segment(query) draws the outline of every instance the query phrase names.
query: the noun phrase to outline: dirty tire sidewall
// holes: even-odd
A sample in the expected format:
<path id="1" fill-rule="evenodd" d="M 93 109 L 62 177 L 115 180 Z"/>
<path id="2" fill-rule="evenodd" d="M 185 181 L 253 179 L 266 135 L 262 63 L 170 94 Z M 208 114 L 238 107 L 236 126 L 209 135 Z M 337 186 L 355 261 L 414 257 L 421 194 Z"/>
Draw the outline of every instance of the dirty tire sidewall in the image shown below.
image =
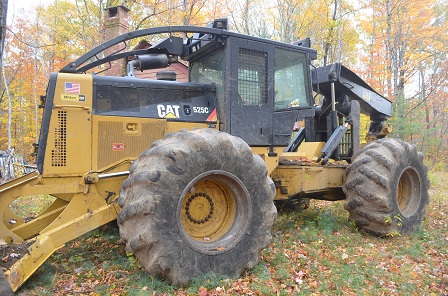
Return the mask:
<path id="1" fill-rule="evenodd" d="M 344 208 L 349 211 L 349 220 L 354 221 L 359 228 L 378 236 L 387 236 L 404 235 L 414 232 L 422 223 L 426 216 L 426 210 L 429 199 L 428 191 L 429 183 L 427 176 L 427 167 L 423 162 L 423 154 L 417 151 L 416 146 L 401 140 L 384 138 L 370 143 L 360 150 L 353 156 L 351 165 L 347 168 L 347 181 L 343 187 L 346 197 Z"/>
<path id="2" fill-rule="evenodd" d="M 214 273 L 237 277 L 244 271 L 255 266 L 258 262 L 260 253 L 271 241 L 271 229 L 277 213 L 273 201 L 275 189 L 273 182 L 267 175 L 267 168 L 261 157 L 252 153 L 250 147 L 242 140 L 225 133 L 209 129 L 198 129 L 191 131 L 184 131 L 169 134 L 163 139 L 156 142 L 135 161 L 131 167 L 130 176 L 123 184 L 118 201 L 122 209 L 118 216 L 120 235 L 126 242 L 127 250 L 133 252 L 145 269 L 151 273 L 176 285 L 184 285 L 189 283 L 191 279 L 209 273 Z M 250 213 L 246 215 L 237 215 L 235 223 L 247 223 L 246 227 L 236 229 L 245 233 L 234 233 L 238 240 L 234 243 L 229 243 L 223 250 L 209 253 L 198 250 L 186 238 L 179 219 L 179 206 L 183 193 L 189 190 L 190 182 L 202 174 L 207 175 L 211 172 L 226 175 L 237 184 L 241 184 L 248 196 L 241 201 L 249 203 Z"/>

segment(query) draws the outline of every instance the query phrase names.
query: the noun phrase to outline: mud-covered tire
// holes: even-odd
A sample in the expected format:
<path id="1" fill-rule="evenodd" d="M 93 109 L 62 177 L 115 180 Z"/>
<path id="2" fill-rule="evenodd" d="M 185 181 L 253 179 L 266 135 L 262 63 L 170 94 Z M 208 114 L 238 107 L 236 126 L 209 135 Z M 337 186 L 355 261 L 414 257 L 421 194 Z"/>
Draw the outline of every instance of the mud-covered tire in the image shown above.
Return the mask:
<path id="1" fill-rule="evenodd" d="M 346 195 L 344 208 L 349 211 L 349 220 L 354 221 L 359 228 L 378 236 L 393 236 L 399 234 L 404 235 L 414 232 L 426 217 L 426 208 L 429 201 L 428 189 L 429 183 L 427 176 L 427 167 L 423 162 L 423 154 L 417 151 L 416 146 L 401 140 L 385 138 L 370 143 L 356 153 L 352 158 L 352 162 L 347 171 L 347 179 L 343 189 Z"/>
<path id="2" fill-rule="evenodd" d="M 125 240 L 127 250 L 133 252 L 143 267 L 150 273 L 177 285 L 187 285 L 192 278 L 211 273 L 237 277 L 244 271 L 253 267 L 258 263 L 260 253 L 271 241 L 271 229 L 277 213 L 273 202 L 275 187 L 267 172 L 266 163 L 257 155 L 253 154 L 249 146 L 239 138 L 212 129 L 199 129 L 168 134 L 165 138 L 154 143 L 132 164 L 129 178 L 123 183 L 118 201 L 122 209 L 117 218 L 121 238 Z"/>

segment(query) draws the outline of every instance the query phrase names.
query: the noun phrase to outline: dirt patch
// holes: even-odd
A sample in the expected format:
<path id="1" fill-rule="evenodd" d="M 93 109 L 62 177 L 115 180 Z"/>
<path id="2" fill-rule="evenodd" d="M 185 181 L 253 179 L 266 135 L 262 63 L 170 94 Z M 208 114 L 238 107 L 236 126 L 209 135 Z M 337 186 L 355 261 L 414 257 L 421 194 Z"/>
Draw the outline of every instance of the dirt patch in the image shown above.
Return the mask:
<path id="1" fill-rule="evenodd" d="M 0 246 L 0 267 L 8 269 L 13 265 L 25 255 L 28 254 L 28 248 L 34 243 L 34 239 L 33 241 L 28 241 L 21 244 L 1 245 Z"/>

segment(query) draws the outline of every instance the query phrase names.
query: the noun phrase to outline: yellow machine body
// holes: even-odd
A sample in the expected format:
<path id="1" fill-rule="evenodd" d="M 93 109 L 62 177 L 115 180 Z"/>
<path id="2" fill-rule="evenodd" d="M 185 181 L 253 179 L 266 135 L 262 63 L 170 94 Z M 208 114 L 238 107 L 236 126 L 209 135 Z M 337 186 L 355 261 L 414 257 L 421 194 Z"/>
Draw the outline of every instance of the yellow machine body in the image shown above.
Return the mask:
<path id="1" fill-rule="evenodd" d="M 317 68 L 310 65 L 317 57 L 317 51 L 311 48 L 309 39 L 288 44 L 227 31 L 227 20 L 221 19 L 206 27 L 176 26 L 143 29 L 116 37 L 93 49 L 50 76 L 46 95 L 41 102 L 44 109 L 36 158 L 36 171 L 0 185 L 0 248 L 4 253 L 19 243 L 25 252 L 18 258 L 11 258 L 0 274 L 0 295 L 3 281 L 15 292 L 49 256 L 69 241 L 126 214 L 126 183 L 128 176 L 135 177 L 133 162 L 156 141 L 173 132 L 198 128 L 219 130 L 218 135 L 244 141 L 265 162 L 268 174 L 275 186 L 275 200 L 282 202 L 307 198 L 338 200 L 345 198 L 342 188 L 346 181 L 347 162 L 360 148 L 359 117 L 362 109 L 370 114 L 369 141 L 384 137 L 392 129 L 384 123 L 390 115 L 392 103 L 377 93 L 353 72 L 338 63 Z M 250 206 L 244 207 L 244 202 L 251 199 L 243 182 L 226 171 L 221 179 L 205 178 L 197 186 L 205 193 L 190 206 L 192 196 L 183 201 L 182 207 L 191 211 L 190 215 L 184 214 L 181 224 L 194 250 L 202 246 L 198 239 L 215 235 L 219 239 L 231 238 L 232 221 L 251 215 Z M 18 197 L 50 195 L 56 198 L 46 210 L 30 221 L 25 221 L 9 208 Z M 135 70 L 162 69 L 181 60 L 188 61 L 189 82 L 164 81 L 135 78 Z M 159 34 L 170 35 L 148 49 L 121 51 L 106 55 L 104 51 L 129 40 Z M 259 188 L 265 189 L 252 198 L 262 198 L 272 208 L 260 210 L 266 221 L 252 223 L 271 229 L 276 211 L 272 202 L 271 180 L 265 176 L 253 175 L 254 179 L 266 179 Z M 90 71 L 102 71 L 113 61 L 124 59 L 127 63 L 127 77 L 118 77 L 84 74 Z M 207 196 L 223 192 L 222 203 L 215 207 L 222 212 L 231 209 L 220 219 L 203 216 L 201 200 L 207 203 L 211 217 L 214 205 Z M 257 166 L 258 174 L 264 174 L 265 168 L 255 155 L 248 166 Z M 234 154 L 251 155 L 247 146 L 233 146 Z M 314 92 L 323 96 L 322 105 L 315 104 Z M 235 265 L 227 274 L 235 274 L 243 269 Z M 178 132 L 174 137 L 163 140 L 184 141 Z M 264 245 L 254 246 L 257 255 L 268 243 L 267 239 Z M 169 80 L 174 76 L 166 72 L 159 76 Z M 141 157 L 136 164 L 151 167 Z M 204 142 L 222 143 L 212 136 Z M 251 254 L 250 262 L 240 263 L 250 267 L 255 263 Z M 117 201 L 124 182 L 119 204 L 124 204 L 122 213 Z M 233 186 L 225 186 L 230 179 Z M 238 200 L 237 195 L 248 195 Z M 186 38 L 175 37 L 179 33 Z M 208 171 L 220 170 L 214 167 Z M 214 149 L 213 156 L 219 155 Z M 235 208 L 242 205 L 243 210 Z"/>
<path id="2" fill-rule="evenodd" d="M 91 75 L 66 74 L 59 73 L 57 79 L 46 143 L 43 164 L 43 173 L 34 172 L 0 185 L 0 239 L 4 248 L 8 248 L 7 244 L 23 244 L 28 246 L 27 253 L 11 266 L 3 271 L 13 291 L 26 281 L 49 256 L 68 242 L 98 227 L 116 219 L 119 209 L 115 201 L 118 196 L 121 185 L 127 177 L 131 163 L 156 140 L 162 138 L 168 133 L 182 129 L 205 128 L 210 127 L 210 123 L 190 122 L 177 122 L 164 119 L 121 117 L 94 115 L 92 111 L 93 82 Z M 40 195 L 47 194 L 56 197 L 52 205 L 33 220 L 26 222 L 10 210 L 9 204 L 19 197 Z M 66 82 L 79 84 L 82 94 L 72 94 L 64 92 Z"/>
<path id="3" fill-rule="evenodd" d="M 27 244 L 28 252 L 8 269 L 4 273 L 13 291 L 17 290 L 37 269 L 52 254 L 67 242 L 115 219 L 120 209 L 116 202 L 122 183 L 127 177 L 131 163 L 155 141 L 162 138 L 168 133 L 184 129 L 219 127 L 218 123 L 169 121 L 165 119 L 107 116 L 94 114 L 92 105 L 94 83 L 91 75 L 67 74 L 59 73 L 57 78 L 46 144 L 44 155 L 42 174 L 35 172 L 0 185 L 0 237 L 6 244 Z M 253 151 L 265 160 L 269 173 L 274 181 L 281 181 L 282 186 L 277 188 L 276 199 L 286 199 L 295 194 L 316 194 L 329 195 L 338 193 L 345 179 L 345 166 L 313 167 L 310 161 L 317 156 L 324 143 L 306 143 L 296 152 L 282 152 L 283 147 L 275 147 L 276 155 L 271 156 L 267 147 L 254 147 Z M 11 211 L 8 205 L 18 197 L 38 195 L 47 194 L 56 197 L 52 205 L 33 220 L 26 222 Z M 66 93 L 65 83 L 79 84 L 81 92 L 76 94 Z"/>

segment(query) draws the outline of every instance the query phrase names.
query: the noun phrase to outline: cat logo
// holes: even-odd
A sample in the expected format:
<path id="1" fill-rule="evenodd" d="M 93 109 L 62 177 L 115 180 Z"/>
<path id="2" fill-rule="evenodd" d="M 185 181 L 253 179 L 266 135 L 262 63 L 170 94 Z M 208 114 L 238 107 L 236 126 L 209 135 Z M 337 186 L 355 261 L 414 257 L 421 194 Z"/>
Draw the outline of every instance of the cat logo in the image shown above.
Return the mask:
<path id="1" fill-rule="evenodd" d="M 179 112 L 180 106 L 176 105 L 165 105 L 167 106 L 161 105 L 157 105 L 158 116 L 161 118 L 178 118 L 180 117 Z"/>

